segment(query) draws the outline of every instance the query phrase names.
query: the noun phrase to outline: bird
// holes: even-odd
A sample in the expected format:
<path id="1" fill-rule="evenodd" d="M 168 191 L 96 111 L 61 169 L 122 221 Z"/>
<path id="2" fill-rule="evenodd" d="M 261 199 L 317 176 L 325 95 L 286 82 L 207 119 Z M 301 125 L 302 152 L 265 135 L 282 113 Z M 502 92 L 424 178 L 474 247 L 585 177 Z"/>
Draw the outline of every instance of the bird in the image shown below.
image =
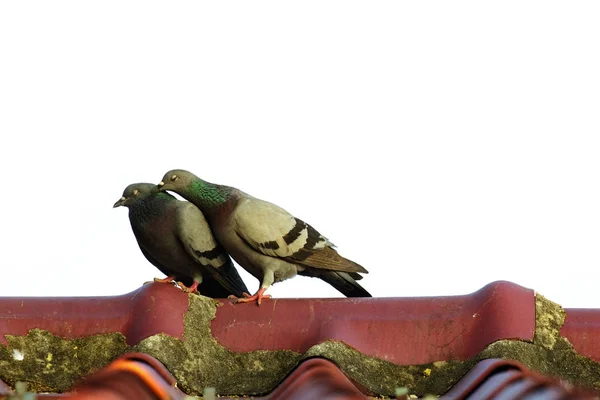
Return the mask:
<path id="1" fill-rule="evenodd" d="M 370 293 L 355 281 L 363 278 L 359 273 L 369 273 L 364 267 L 339 255 L 330 241 L 311 226 L 277 205 L 254 197 L 236 188 L 207 182 L 187 170 L 178 169 L 167 172 L 157 187 L 160 192 L 168 190 L 176 193 L 197 206 L 205 215 L 217 239 L 236 262 L 261 282 L 260 289 L 252 296 L 245 294 L 243 298 L 238 298 L 237 302 L 244 303 L 256 301 L 259 306 L 263 298 L 271 298 L 265 291 L 273 284 L 298 275 L 320 278 L 348 297 L 371 297 Z"/>
<path id="2" fill-rule="evenodd" d="M 199 293 L 205 296 L 215 298 L 225 298 L 231 295 L 243 296 L 248 290 L 229 256 L 215 239 L 203 213 L 190 202 L 179 200 L 167 192 L 159 192 L 155 184 L 147 183 L 135 183 L 127 186 L 123 192 L 122 197 L 112 206 L 115 208 L 123 206 L 128 208 L 131 227 L 140 249 L 147 260 L 168 277 L 163 279 L 155 278 L 155 282 L 177 282 L 185 292 Z"/>

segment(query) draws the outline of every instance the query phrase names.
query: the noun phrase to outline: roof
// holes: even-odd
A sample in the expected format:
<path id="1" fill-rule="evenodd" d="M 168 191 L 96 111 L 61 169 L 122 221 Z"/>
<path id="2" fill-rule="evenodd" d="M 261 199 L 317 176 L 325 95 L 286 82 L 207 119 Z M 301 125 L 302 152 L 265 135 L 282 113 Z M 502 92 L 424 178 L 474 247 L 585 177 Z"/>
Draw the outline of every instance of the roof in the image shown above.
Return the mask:
<path id="1" fill-rule="evenodd" d="M 140 353 L 129 353 L 114 361 L 106 367 L 86 378 L 70 394 L 44 394 L 39 396 L 45 399 L 98 400 L 185 400 L 188 396 L 176 387 L 176 380 L 160 362 L 153 357 Z M 448 392 L 440 397 L 447 400 L 464 399 L 592 399 L 599 398 L 592 393 L 574 389 L 559 381 L 531 371 L 518 362 L 496 359 L 482 360 L 471 370 Z M 268 400 L 284 399 L 289 400 L 365 400 L 370 398 L 363 394 L 358 386 L 349 380 L 335 364 L 325 359 L 313 358 L 302 362 L 268 395 L 253 398 Z M 206 388 L 202 393 L 204 399 L 216 399 L 214 388 Z M 396 399 L 409 399 L 409 394 L 405 387 L 397 389 Z M 0 389 L 0 395 L 9 394 L 10 390 Z M 219 397 L 224 400 L 233 398 Z"/>
<path id="2" fill-rule="evenodd" d="M 348 393 L 394 396 L 397 387 L 407 387 L 410 393 L 418 396 L 452 394 L 473 371 L 482 380 L 481 361 L 504 358 L 518 362 L 500 370 L 512 369 L 511 376 L 534 376 L 566 390 L 566 384 L 550 380 L 552 376 L 576 386 L 600 389 L 599 310 L 564 309 L 530 290 L 508 282 L 493 282 L 471 295 L 412 298 L 327 299 L 267 299 L 260 308 L 253 304 L 232 304 L 227 300 L 215 300 L 187 294 L 168 284 L 152 283 L 122 296 L 75 298 L 0 298 L 0 379 L 13 386 L 18 381 L 28 381 L 32 391 L 68 392 L 85 377 L 90 377 L 123 355 L 135 352 L 155 357 L 170 376 L 185 393 L 199 395 L 208 387 L 215 387 L 219 395 L 263 395 L 302 385 L 290 379 L 295 375 L 300 377 L 316 369 L 303 367 L 309 362 L 328 362 L 315 370 L 327 376 L 324 386 L 349 381 Z M 113 368 L 111 377 L 125 372 Z"/>

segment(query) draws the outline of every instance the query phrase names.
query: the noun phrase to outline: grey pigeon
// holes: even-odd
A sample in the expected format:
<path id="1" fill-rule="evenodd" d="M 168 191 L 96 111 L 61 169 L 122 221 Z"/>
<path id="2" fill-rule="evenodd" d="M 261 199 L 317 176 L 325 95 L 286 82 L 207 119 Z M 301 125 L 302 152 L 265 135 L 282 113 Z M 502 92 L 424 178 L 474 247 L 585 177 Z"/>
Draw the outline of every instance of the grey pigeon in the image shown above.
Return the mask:
<path id="1" fill-rule="evenodd" d="M 136 183 L 128 186 L 113 207 L 126 206 L 129 210 L 129 217 L 132 229 L 142 253 L 149 261 L 168 277 L 164 279 L 155 279 L 155 281 L 164 282 L 178 281 L 185 291 L 192 292 L 198 291 L 203 295 L 215 298 L 224 298 L 230 295 L 243 296 L 248 290 L 227 254 L 215 239 L 205 217 L 197 207 L 186 201 L 180 201 L 168 193 L 158 191 L 156 185 L 148 183 Z"/>
<path id="2" fill-rule="evenodd" d="M 368 273 L 366 269 L 356 263 L 341 256 L 333 249 L 334 245 L 312 227 L 278 206 L 251 196 L 235 188 L 206 182 L 186 170 L 172 170 L 167 173 L 158 185 L 160 191 L 171 190 L 198 206 L 206 216 L 217 239 L 238 264 L 262 282 L 256 295 L 237 300 L 240 302 L 257 301 L 260 306 L 261 299 L 271 297 L 263 292 L 274 283 L 293 277 L 297 274 L 319 278 L 327 282 L 348 297 L 372 297 L 369 293 L 355 281 L 363 278 L 357 272 Z"/>

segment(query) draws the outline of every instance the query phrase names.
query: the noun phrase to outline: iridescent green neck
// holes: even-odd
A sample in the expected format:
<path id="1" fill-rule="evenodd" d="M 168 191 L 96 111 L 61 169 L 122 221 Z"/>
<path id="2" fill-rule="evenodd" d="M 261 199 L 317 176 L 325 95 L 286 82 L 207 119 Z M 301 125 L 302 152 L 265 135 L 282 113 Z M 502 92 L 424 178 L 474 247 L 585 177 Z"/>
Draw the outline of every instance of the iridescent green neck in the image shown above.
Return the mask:
<path id="1" fill-rule="evenodd" d="M 166 192 L 157 192 L 153 194 L 154 198 L 155 199 L 162 202 L 168 203 L 174 201 L 176 201 L 176 198 L 170 194 Z"/>
<path id="2" fill-rule="evenodd" d="M 164 214 L 167 206 L 178 199 L 166 192 L 157 192 L 155 193 L 149 194 L 144 198 L 136 202 L 129 207 L 130 216 L 136 221 L 140 223 L 153 218 Z"/>
<path id="3" fill-rule="evenodd" d="M 226 203 L 231 196 L 231 191 L 229 187 L 213 184 L 199 179 L 192 182 L 188 191 L 191 198 L 190 201 L 195 202 L 197 201 L 202 208 L 215 208 Z"/>

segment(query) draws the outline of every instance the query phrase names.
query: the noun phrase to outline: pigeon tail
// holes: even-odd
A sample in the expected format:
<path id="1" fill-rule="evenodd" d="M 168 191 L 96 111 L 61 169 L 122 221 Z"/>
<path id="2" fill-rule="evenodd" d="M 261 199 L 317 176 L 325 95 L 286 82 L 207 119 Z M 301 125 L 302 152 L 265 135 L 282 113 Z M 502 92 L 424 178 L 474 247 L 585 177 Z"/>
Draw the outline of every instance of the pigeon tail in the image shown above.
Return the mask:
<path id="1" fill-rule="evenodd" d="M 320 279 L 321 279 L 328 283 L 347 297 L 371 297 L 373 296 L 351 277 L 349 273 L 338 271 L 328 271 L 318 275 Z"/>
<path id="2" fill-rule="evenodd" d="M 240 276 L 231 260 L 230 260 L 218 268 L 207 266 L 210 271 L 210 274 L 204 274 L 204 281 L 208 278 L 212 281 L 218 282 L 221 289 L 218 296 L 208 296 L 210 297 L 227 298 L 231 293 L 237 297 L 242 297 L 243 293 L 247 293 L 248 290 L 244 282 Z M 204 294 L 201 290 L 200 294 Z"/>

